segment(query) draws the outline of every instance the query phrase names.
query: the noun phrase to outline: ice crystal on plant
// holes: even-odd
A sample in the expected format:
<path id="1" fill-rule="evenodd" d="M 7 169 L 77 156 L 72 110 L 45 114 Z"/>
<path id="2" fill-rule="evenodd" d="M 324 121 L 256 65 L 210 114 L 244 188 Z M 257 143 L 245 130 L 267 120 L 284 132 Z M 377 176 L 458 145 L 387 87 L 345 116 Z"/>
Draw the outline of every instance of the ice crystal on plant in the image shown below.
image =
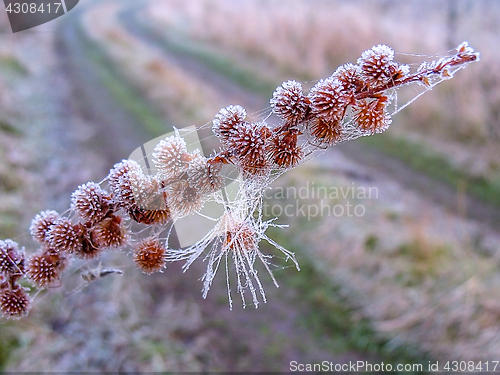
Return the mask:
<path id="1" fill-rule="evenodd" d="M 214 133 L 223 143 L 232 137 L 235 132 L 237 127 L 244 123 L 247 116 L 246 110 L 239 105 L 232 105 L 221 109 L 214 117 L 212 129 Z"/>
<path id="2" fill-rule="evenodd" d="M 101 249 L 110 248 L 117 248 L 123 246 L 127 241 L 128 237 L 127 232 L 123 225 L 121 217 L 117 216 L 113 216 L 103 220 L 92 228 L 90 235 L 91 241 L 94 246 Z"/>
<path id="3" fill-rule="evenodd" d="M 166 263 L 166 248 L 160 242 L 157 238 L 148 238 L 141 241 L 137 246 L 134 251 L 134 261 L 138 268 L 142 270 L 145 274 L 151 274 L 157 272 L 161 270 L 165 267 Z"/>
<path id="4" fill-rule="evenodd" d="M 221 172 L 222 168 L 222 163 L 216 163 L 204 158 L 199 158 L 191 162 L 187 171 L 187 183 L 201 194 L 210 194 L 221 189 L 224 185 L 225 179 Z"/>
<path id="5" fill-rule="evenodd" d="M 89 182 L 82 185 L 72 194 L 71 207 L 78 215 L 82 219 L 93 223 L 102 220 L 107 215 L 110 210 L 110 203 L 111 199 L 105 191 L 100 186 L 100 185 L 94 182 Z"/>
<path id="6" fill-rule="evenodd" d="M 298 82 L 294 80 L 284 82 L 281 86 L 279 86 L 273 94 L 273 97 L 270 101 L 271 106 L 276 114 L 284 121 L 288 124 L 293 125 L 297 124 L 304 119 L 309 108 L 307 96 L 306 98 L 303 93 L 302 85 Z"/>
<path id="7" fill-rule="evenodd" d="M 31 304 L 31 300 L 29 296 L 23 288 L 18 285 L 12 289 L 0 289 L 0 311 L 3 317 L 10 319 L 18 319 L 23 317 L 27 315 L 29 311 Z"/>
<path id="8" fill-rule="evenodd" d="M 193 214 L 201 209 L 205 202 L 204 196 L 194 187 L 190 186 L 188 182 L 184 180 L 181 180 L 168 186 L 166 190 L 167 192 L 167 204 L 171 212 L 174 219 L 178 219 Z"/>
<path id="9" fill-rule="evenodd" d="M 249 292 L 255 307 L 259 306 L 259 294 L 263 302 L 267 302 L 263 286 L 255 266 L 258 259 L 269 274 L 275 285 L 279 286 L 271 270 L 271 255 L 263 254 L 258 245 L 262 240 L 266 240 L 279 250 L 299 268 L 293 253 L 280 246 L 270 239 L 265 233 L 269 226 L 273 226 L 272 221 L 262 221 L 260 215 L 256 218 L 248 213 L 254 211 L 248 208 L 245 201 L 236 199 L 231 205 L 227 207 L 224 213 L 217 221 L 214 227 L 204 238 L 194 245 L 185 249 L 168 249 L 167 254 L 167 261 L 187 261 L 183 267 L 185 272 L 195 260 L 202 256 L 207 263 L 207 269 L 202 279 L 203 283 L 202 296 L 206 298 L 215 276 L 221 264 L 225 269 L 227 281 L 227 289 L 230 306 L 232 309 L 232 302 L 229 271 L 230 263 L 234 266 L 236 273 L 236 288 L 241 297 L 243 306 L 246 307 L 245 293 Z"/>
<path id="10" fill-rule="evenodd" d="M 155 147 L 153 155 L 153 161 L 157 170 L 163 179 L 172 179 L 182 174 L 188 168 L 189 164 L 197 155 L 193 155 L 188 152 L 186 146 L 186 142 L 179 136 L 171 136 L 162 141 Z"/>
<path id="11" fill-rule="evenodd" d="M 24 263 L 25 259 L 24 250 L 19 248 L 19 245 L 15 242 L 8 239 L 4 241 L 0 241 L 0 274 L 9 275 L 22 275 L 24 272 Z"/>
<path id="12" fill-rule="evenodd" d="M 65 268 L 66 262 L 66 256 L 53 250 L 46 248 L 41 248 L 38 253 L 31 256 L 28 262 L 26 276 L 39 287 L 48 287 L 57 285 L 59 283 L 61 271 Z"/>
<path id="13" fill-rule="evenodd" d="M 48 243 L 49 247 L 58 252 L 66 252 L 71 253 L 78 252 L 82 246 L 83 228 L 78 224 L 73 224 L 68 218 L 58 218 L 50 228 L 47 234 Z"/>
<path id="14" fill-rule="evenodd" d="M 59 213 L 53 210 L 48 210 L 40 213 L 35 216 L 31 223 L 30 230 L 33 239 L 43 244 L 47 241 L 47 235 L 50 228 L 59 217 Z"/>
<path id="15" fill-rule="evenodd" d="M 310 91 L 309 96 L 313 113 L 319 118 L 328 123 L 334 124 L 340 122 L 344 116 L 347 107 L 350 103 L 351 99 L 350 93 L 345 91 L 341 81 L 334 77 L 329 77 L 318 82 Z"/>

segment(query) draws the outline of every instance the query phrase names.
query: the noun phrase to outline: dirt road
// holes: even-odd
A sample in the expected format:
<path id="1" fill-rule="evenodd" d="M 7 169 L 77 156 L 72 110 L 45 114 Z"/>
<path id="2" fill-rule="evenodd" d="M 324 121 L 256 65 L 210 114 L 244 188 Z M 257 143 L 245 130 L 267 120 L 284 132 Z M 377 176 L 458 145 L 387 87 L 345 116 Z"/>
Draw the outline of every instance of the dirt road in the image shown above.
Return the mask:
<path id="1" fill-rule="evenodd" d="M 117 262 L 126 269 L 125 277 L 88 286 L 78 293 L 69 293 L 56 306 L 62 310 L 51 313 L 49 320 L 42 323 L 44 331 L 33 334 L 33 342 L 45 344 L 46 348 L 25 348 L 30 355 L 13 369 L 25 371 L 53 366 L 60 371 L 106 370 L 111 371 L 121 370 L 264 371 L 287 371 L 291 360 L 304 363 L 328 360 L 336 363 L 374 358 L 368 350 L 364 351 L 349 344 L 352 333 L 349 329 L 332 333 L 332 327 L 325 328 L 326 335 L 318 335 L 308 318 L 314 309 L 298 290 L 286 287 L 295 270 L 286 269 L 275 273 L 282 286 L 276 290 L 266 278 L 268 302 L 257 309 L 236 307 L 234 311 L 228 310 L 224 277 L 218 277 L 206 301 L 201 299 L 200 290 L 204 264 L 199 264 L 183 275 L 179 265 L 171 265 L 164 274 L 144 276 L 135 271 L 129 261 L 118 260 L 114 256 L 104 261 Z M 86 172 L 65 183 L 65 191 L 57 190 L 57 196 L 70 193 L 84 178 L 100 180 L 114 163 L 128 156 L 132 150 L 155 136 L 145 131 L 142 125 L 103 84 L 101 59 L 90 57 L 100 52 L 89 46 L 80 22 L 86 8 L 82 3 L 62 24 L 57 40 L 58 76 L 68 88 L 68 96 L 61 99 L 71 118 L 67 130 L 59 130 L 56 138 L 44 140 L 49 148 L 56 139 L 74 152 L 71 161 L 84 160 Z M 455 215 L 462 214 L 456 209 L 455 192 L 447 186 L 431 181 L 388 158 L 354 144 L 339 146 L 337 151 L 356 162 L 336 166 L 333 155 L 324 154 L 320 163 L 334 173 L 342 173 L 356 182 L 372 178 L 363 168 L 357 169 L 356 164 L 369 165 L 374 175 L 381 176 L 409 190 L 413 190 L 435 204 L 443 205 Z M 266 100 L 242 88 L 193 59 L 164 50 L 164 58 L 180 67 L 198 80 L 203 81 L 225 96 L 228 104 L 237 102 L 251 109 L 264 108 Z M 125 31 L 139 38 L 146 44 L 161 47 L 156 36 L 149 34 L 134 17 L 135 9 L 124 1 L 122 23 Z M 492 227 L 499 225 L 498 213 L 476 201 L 467 212 L 478 221 Z M 68 143 L 64 138 L 70 127 L 79 137 Z M 347 309 L 339 318 L 349 327 L 348 317 L 351 311 Z M 56 75 L 47 77 L 46 85 L 53 84 Z M 374 333 L 366 333 L 367 340 L 374 340 Z M 95 346 L 106 349 L 96 353 Z M 102 317 L 96 325 L 96 314 Z M 124 259 L 126 254 L 116 254 Z M 415 184 L 427 180 L 424 185 Z M 35 319 L 44 320 L 37 314 Z"/>

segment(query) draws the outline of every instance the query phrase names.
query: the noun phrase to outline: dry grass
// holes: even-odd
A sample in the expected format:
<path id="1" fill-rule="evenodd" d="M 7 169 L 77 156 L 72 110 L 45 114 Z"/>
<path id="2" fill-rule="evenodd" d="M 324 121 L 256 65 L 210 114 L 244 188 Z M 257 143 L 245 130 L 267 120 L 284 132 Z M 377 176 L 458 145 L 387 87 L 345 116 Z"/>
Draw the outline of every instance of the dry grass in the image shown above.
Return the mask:
<path id="1" fill-rule="evenodd" d="M 350 178 L 332 169 L 326 161 L 317 160 L 310 163 L 309 169 L 297 169 L 276 182 L 285 187 L 310 185 L 341 188 L 377 186 L 379 193 L 378 199 L 327 199 L 325 203 L 331 205 L 361 204 L 367 209 L 364 216 L 317 217 L 312 223 L 305 218 L 283 218 L 279 221 L 288 220 L 294 233 L 292 241 L 303 244 L 303 250 L 323 272 L 341 287 L 342 293 L 359 311 L 358 318 L 367 317 L 380 334 L 392 337 L 389 346 L 397 347 L 410 342 L 440 360 L 485 360 L 500 356 L 499 334 L 500 308 L 500 277 L 497 272 L 500 256 L 497 245 L 500 241 L 498 234 L 487 232 L 479 224 L 449 215 L 446 211 L 414 193 L 404 191 L 399 185 L 379 177 L 373 172 L 355 168 L 362 173 L 363 179 Z M 296 202 L 278 199 L 275 204 L 319 205 L 320 201 L 313 199 L 300 199 Z M 481 248 L 475 241 L 489 236 L 492 241 L 492 249 Z M 341 157 L 331 157 L 343 165 Z"/>
<path id="2" fill-rule="evenodd" d="M 416 342 L 440 358 L 489 359 L 498 357 L 499 285 L 495 269 L 499 261 L 498 238 L 493 234 L 488 234 L 493 245 L 483 252 L 492 254 L 483 258 L 473 239 L 486 236 L 477 224 L 454 218 L 415 195 L 405 193 L 395 184 L 377 180 L 375 175 L 375 183 L 384 196 L 377 200 L 367 202 L 367 215 L 361 218 L 344 217 L 314 222 L 307 231 L 297 230 L 297 237 L 308 244 L 310 254 L 330 276 L 343 286 L 343 293 L 357 303 L 361 314 L 372 319 L 379 332 L 393 334 L 395 345 L 406 340 Z M 168 297 L 165 280 L 145 278 L 127 268 L 127 277 L 107 280 L 98 287 L 91 286 L 62 300 L 58 291 L 41 297 L 32 320 L 26 320 L 22 335 L 25 345 L 19 353 L 24 356 L 12 370 L 58 369 L 62 371 L 88 370 L 199 371 L 203 369 L 200 358 L 212 349 L 203 333 L 199 308 L 188 300 L 181 301 Z M 157 2 L 162 20 L 174 24 L 182 20 L 190 22 L 192 35 L 217 41 L 226 47 L 265 57 L 289 72 L 317 78 L 329 73 L 337 64 L 355 59 L 363 49 L 378 43 L 388 43 L 400 51 L 442 53 L 446 48 L 444 31 L 436 27 L 417 28 L 420 22 L 402 13 L 399 23 L 389 22 L 396 11 L 389 1 L 384 9 L 367 2 L 357 3 L 289 1 L 256 2 L 248 0 L 237 3 L 207 0 L 196 2 Z M 106 48 L 112 61 L 120 66 L 125 76 L 151 100 L 164 108 L 165 116 L 183 112 L 173 119 L 180 125 L 187 120 L 181 118 L 194 105 L 200 111 L 188 121 L 202 123 L 210 119 L 222 104 L 216 102 L 216 94 L 121 28 L 115 18 L 115 8 L 97 8 L 87 16 L 85 26 L 88 34 Z M 434 134 L 471 134 L 475 141 L 491 145 L 484 119 L 490 114 L 490 102 L 497 87 L 492 84 L 486 93 L 475 86 L 463 94 L 451 83 L 458 102 L 471 101 L 467 114 L 454 110 L 443 111 L 441 103 L 447 103 L 448 89 L 426 95 L 406 117 L 414 121 L 409 128 Z M 470 73 L 465 71 L 457 85 L 464 87 L 477 83 L 477 74 L 486 70 L 488 56 L 483 56 L 486 64 Z M 341 177 L 333 179 L 322 172 L 324 186 L 350 186 L 351 181 Z M 428 25 L 429 17 L 440 22 L 444 13 L 430 10 L 419 15 Z M 429 126 L 434 115 L 448 119 L 441 128 Z M 294 174 L 298 180 L 320 179 L 315 172 L 305 176 Z M 97 316 L 103 324 L 90 332 Z M 481 77 L 482 86 L 496 81 Z M 73 277 L 79 280 L 80 269 L 76 268 Z M 481 45 L 470 39 L 473 46 L 481 51 Z M 414 4 L 407 11 L 421 9 Z M 480 10 L 474 6 L 473 18 Z M 178 283 L 188 282 L 185 276 Z"/>
<path id="3" fill-rule="evenodd" d="M 117 4 L 107 3 L 102 6 L 95 7 L 85 15 L 83 23 L 87 35 L 94 41 L 98 42 L 114 66 L 118 68 L 129 83 L 134 87 L 158 109 L 160 114 L 166 119 L 177 127 L 183 127 L 195 123 L 199 124 L 208 120 L 218 111 L 222 102 L 218 93 L 209 86 L 186 73 L 180 66 L 163 55 L 160 50 L 141 41 L 137 37 L 126 31 L 117 19 L 117 13 L 120 9 Z"/>

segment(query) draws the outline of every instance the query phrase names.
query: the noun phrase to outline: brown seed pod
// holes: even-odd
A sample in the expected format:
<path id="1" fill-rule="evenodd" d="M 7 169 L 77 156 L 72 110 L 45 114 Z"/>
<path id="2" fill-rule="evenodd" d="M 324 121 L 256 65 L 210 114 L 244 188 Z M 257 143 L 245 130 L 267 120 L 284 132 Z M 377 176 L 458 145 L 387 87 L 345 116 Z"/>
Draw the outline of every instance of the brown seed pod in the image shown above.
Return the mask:
<path id="1" fill-rule="evenodd" d="M 309 108 L 309 100 L 303 93 L 302 86 L 299 82 L 292 80 L 285 82 L 276 89 L 270 102 L 274 112 L 289 126 L 293 126 L 298 124 L 304 119 Z"/>
<path id="2" fill-rule="evenodd" d="M 316 145 L 320 147 L 326 147 L 339 142 L 343 139 L 343 130 L 342 126 L 340 122 L 336 122 L 330 123 L 320 118 L 316 118 L 309 123 L 308 128 L 313 139 L 312 144 Z"/>
<path id="3" fill-rule="evenodd" d="M 344 89 L 348 91 L 360 91 L 364 88 L 365 84 L 359 66 L 349 63 L 347 63 L 337 68 L 335 72 L 331 75 L 340 81 Z"/>
<path id="4" fill-rule="evenodd" d="M 304 154 L 302 148 L 298 144 L 298 136 L 301 132 L 297 129 L 292 129 L 280 134 L 276 134 L 272 137 L 270 145 L 269 156 L 276 165 L 281 168 L 289 168 L 297 166 L 301 160 Z"/>
<path id="5" fill-rule="evenodd" d="M 28 262 L 26 276 L 39 287 L 43 288 L 46 287 L 58 286 L 61 271 L 65 268 L 67 259 L 63 254 L 54 251 L 50 249 L 41 249 L 39 252 L 31 256 Z"/>
<path id="6" fill-rule="evenodd" d="M 232 153 L 237 160 L 239 165 L 242 166 L 245 171 L 251 174 L 259 174 L 263 170 L 270 166 L 266 156 L 268 149 L 268 140 L 271 135 L 271 131 L 267 124 L 263 122 L 260 123 L 246 123 L 236 128 L 236 130 L 228 140 L 226 146 Z"/>
<path id="7" fill-rule="evenodd" d="M 141 203 L 142 196 L 144 195 L 144 191 L 150 188 L 151 179 L 143 173 L 139 165 L 136 162 L 130 161 L 124 161 L 122 166 L 115 167 L 117 172 L 113 174 L 109 174 L 114 176 L 109 179 L 114 202 L 118 208 L 123 208 L 127 209 Z"/>
<path id="8" fill-rule="evenodd" d="M 68 218 L 61 217 L 51 226 L 49 231 L 47 234 L 47 241 L 50 248 L 57 252 L 63 252 L 72 253 L 77 252 L 81 249 L 83 236 L 84 231 L 81 224 L 73 224 Z"/>
<path id="9" fill-rule="evenodd" d="M 218 163 L 204 158 L 199 158 L 190 163 L 189 167 L 187 170 L 187 180 L 189 185 L 195 189 L 201 194 L 210 194 L 222 188 L 225 181 L 224 177 L 221 173 L 222 167 L 222 162 Z"/>
<path id="10" fill-rule="evenodd" d="M 129 206 L 132 208 L 139 208 L 143 210 L 156 210 L 165 208 L 165 204 L 162 195 L 161 183 L 158 179 L 158 176 L 148 176 L 142 173 L 142 171 L 139 173 L 130 173 L 128 180 L 130 190 L 133 194 L 133 199 L 136 204 Z"/>
<path id="11" fill-rule="evenodd" d="M 5 289 L 0 292 L 0 310 L 3 317 L 9 319 L 17 319 L 27 316 L 31 306 L 31 300 L 29 296 L 24 289 L 17 285 L 12 289 Z"/>
<path id="12" fill-rule="evenodd" d="M 385 45 L 378 45 L 369 50 L 363 52 L 357 62 L 361 69 L 365 82 L 370 86 L 377 86 L 384 85 L 391 81 L 395 75 L 399 70 L 398 64 L 393 61 L 394 55 L 394 51 L 389 47 Z"/>
<path id="13" fill-rule="evenodd" d="M 128 211 L 131 218 L 135 221 L 139 223 L 150 225 L 156 225 L 154 224 L 162 225 L 166 224 L 172 220 L 171 211 L 167 208 L 160 210 L 146 210 L 139 208 L 133 208 Z"/>
<path id="14" fill-rule="evenodd" d="M 111 208 L 111 198 L 106 191 L 104 191 L 96 182 L 89 182 L 78 187 L 76 191 L 72 193 L 71 200 L 71 207 L 78 215 L 82 219 L 87 222 L 95 223 L 103 219 L 109 212 Z"/>
<path id="15" fill-rule="evenodd" d="M 72 255 L 76 256 L 77 258 L 84 259 L 94 259 L 100 256 L 103 249 L 98 247 L 93 244 L 87 236 L 84 236 L 82 243 L 82 248 L 77 252 Z"/>
<path id="16" fill-rule="evenodd" d="M 382 96 L 374 99 L 365 99 L 357 102 L 355 107 L 353 117 L 359 128 L 369 134 L 381 133 L 387 129 L 392 121 L 390 116 L 386 110 L 388 99 L 386 96 Z"/>
<path id="17" fill-rule="evenodd" d="M 47 244 L 47 233 L 56 220 L 58 220 L 60 216 L 58 212 L 51 210 L 41 212 L 35 216 L 31 223 L 30 230 L 33 239 L 42 244 Z"/>
<path id="18" fill-rule="evenodd" d="M 182 180 L 170 185 L 166 188 L 167 192 L 167 203 L 168 207 L 171 212 L 174 219 L 178 219 L 189 215 L 201 210 L 204 204 L 203 195 L 195 188 L 190 186 L 186 180 Z"/>
<path id="19" fill-rule="evenodd" d="M 14 275 L 23 275 L 25 271 L 25 257 L 24 250 L 20 249 L 17 243 L 9 239 L 3 241 L 0 240 L 0 274 L 10 277 Z"/>
<path id="20" fill-rule="evenodd" d="M 165 267 L 166 261 L 166 248 L 160 243 L 158 239 L 154 238 L 147 238 L 139 243 L 135 249 L 133 258 L 136 265 L 142 272 L 148 274 L 152 274 L 161 270 Z"/>
<path id="21" fill-rule="evenodd" d="M 336 123 L 341 121 L 345 114 L 347 106 L 352 102 L 352 92 L 345 89 L 342 83 L 336 77 L 329 77 L 318 82 L 311 90 L 309 94 L 309 98 L 311 102 L 312 113 L 327 123 Z"/>
<path id="22" fill-rule="evenodd" d="M 238 221 L 230 222 L 224 235 L 224 246 L 226 250 L 241 251 L 251 251 L 257 248 L 258 244 L 257 241 L 258 235 L 255 229 L 250 225 L 244 221 Z"/>
<path id="23" fill-rule="evenodd" d="M 122 218 L 118 216 L 113 215 L 105 219 L 97 224 L 91 229 L 90 234 L 91 243 L 98 249 L 113 248 L 118 248 L 126 244 L 128 239 L 128 235 L 126 230 L 122 223 Z"/>
<path id="24" fill-rule="evenodd" d="M 244 108 L 238 105 L 232 105 L 222 109 L 217 113 L 213 122 L 212 129 L 214 133 L 223 143 L 235 133 L 236 129 L 242 124 L 244 124 L 247 114 Z"/>
<path id="25" fill-rule="evenodd" d="M 163 140 L 155 147 L 153 155 L 153 162 L 158 172 L 164 180 L 172 179 L 182 174 L 187 169 L 190 162 L 200 154 L 198 153 L 191 154 L 187 151 L 186 142 L 179 136 L 172 136 Z"/>
<path id="26" fill-rule="evenodd" d="M 116 163 L 110 171 L 108 175 L 108 181 L 112 192 L 118 187 L 119 181 L 121 177 L 125 175 L 131 171 L 137 171 L 142 170 L 139 164 L 135 161 L 130 159 L 126 159 L 121 161 L 120 163 Z"/>

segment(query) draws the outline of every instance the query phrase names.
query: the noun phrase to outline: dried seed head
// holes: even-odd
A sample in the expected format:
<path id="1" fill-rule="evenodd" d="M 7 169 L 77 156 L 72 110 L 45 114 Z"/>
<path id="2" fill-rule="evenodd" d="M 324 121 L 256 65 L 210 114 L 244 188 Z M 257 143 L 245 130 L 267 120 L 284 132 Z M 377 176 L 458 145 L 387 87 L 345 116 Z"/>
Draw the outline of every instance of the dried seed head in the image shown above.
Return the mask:
<path id="1" fill-rule="evenodd" d="M 297 144 L 299 132 L 297 129 L 293 129 L 280 134 L 275 134 L 272 139 L 269 154 L 269 156 L 276 165 L 281 168 L 289 168 L 297 166 L 300 162 L 304 154 L 302 148 Z"/>
<path id="2" fill-rule="evenodd" d="M 117 173 L 113 174 L 113 178 L 110 178 L 110 186 L 112 190 L 114 200 L 117 206 L 127 209 L 134 206 L 140 202 L 141 193 L 148 186 L 149 182 L 148 178 L 146 177 L 137 163 L 133 162 L 134 163 L 127 163 L 121 167 L 115 168 Z"/>
<path id="3" fill-rule="evenodd" d="M 142 170 L 140 166 L 136 161 L 129 159 L 125 160 L 122 160 L 122 162 L 115 164 L 113 168 L 110 171 L 108 175 L 108 181 L 110 186 L 110 190 L 113 192 L 118 189 L 121 177 L 127 174 L 131 171 L 140 171 Z"/>
<path id="4" fill-rule="evenodd" d="M 347 63 L 337 68 L 335 72 L 331 75 L 340 81 L 344 89 L 349 91 L 356 90 L 361 90 L 364 86 L 363 78 L 359 66 L 349 63 Z"/>
<path id="5" fill-rule="evenodd" d="M 238 105 L 232 105 L 222 109 L 217 113 L 213 122 L 212 130 L 217 137 L 223 142 L 230 138 L 235 131 L 235 129 L 245 122 L 247 114 L 244 108 Z"/>
<path id="6" fill-rule="evenodd" d="M 47 241 L 50 248 L 57 252 L 66 252 L 71 253 L 78 252 L 82 246 L 83 230 L 81 224 L 73 224 L 68 218 L 61 217 L 51 226 L 49 231 L 47 234 Z"/>
<path id="7" fill-rule="evenodd" d="M 224 237 L 224 246 L 226 250 L 239 251 L 251 251 L 255 250 L 258 246 L 258 234 L 254 227 L 250 225 L 245 221 L 234 220 L 230 222 Z"/>
<path id="8" fill-rule="evenodd" d="M 341 82 L 336 77 L 329 77 L 318 82 L 311 90 L 309 94 L 309 98 L 311 102 L 311 106 L 313 113 L 324 121 L 331 123 L 339 122 L 343 119 L 347 106 L 351 103 L 352 97 L 352 93 L 345 90 Z"/>
<path id="9" fill-rule="evenodd" d="M 83 259 L 94 259 L 101 255 L 102 249 L 103 248 L 99 248 L 92 243 L 87 236 L 84 236 L 81 249 L 77 252 L 73 254 L 78 258 Z"/>
<path id="10" fill-rule="evenodd" d="M 187 181 L 182 180 L 167 186 L 167 205 L 171 212 L 174 219 L 178 219 L 189 215 L 201 210 L 204 204 L 203 195 L 195 188 L 190 186 Z"/>
<path id="11" fill-rule="evenodd" d="M 79 217 L 85 221 L 92 223 L 100 221 L 107 215 L 110 210 L 110 203 L 111 199 L 105 191 L 95 182 L 89 182 L 78 187 L 78 189 L 71 195 L 71 208 L 77 213 Z"/>
<path id="12" fill-rule="evenodd" d="M 150 225 L 162 225 L 166 224 L 172 220 L 171 211 L 167 208 L 160 210 L 147 210 L 139 208 L 133 208 L 128 211 L 131 218 L 135 221 L 139 223 Z"/>
<path id="13" fill-rule="evenodd" d="M 114 215 L 105 219 L 94 226 L 90 233 L 90 238 L 93 245 L 98 249 L 113 248 L 118 248 L 126 244 L 128 237 L 127 232 L 122 223 L 122 218 Z"/>
<path id="14" fill-rule="evenodd" d="M 9 239 L 3 241 L 0 240 L 0 274 L 7 276 L 20 275 L 24 274 L 25 270 L 24 261 L 25 263 L 25 257 L 24 250 L 20 249 L 17 243 Z"/>
<path id="15" fill-rule="evenodd" d="M 139 243 L 134 251 L 134 255 L 133 259 L 137 267 L 147 274 L 152 274 L 161 270 L 165 267 L 166 261 L 166 248 L 160 243 L 158 239 L 154 238 L 147 238 Z"/>
<path id="16" fill-rule="evenodd" d="M 31 308 L 31 300 L 29 296 L 24 289 L 19 286 L 15 286 L 12 290 L 9 289 L 5 289 L 0 292 L 0 310 L 3 317 L 9 319 L 18 319 L 26 316 Z"/>
<path id="17" fill-rule="evenodd" d="M 55 286 L 59 283 L 60 274 L 66 265 L 66 258 L 63 254 L 47 249 L 41 249 L 39 252 L 31 256 L 28 262 L 26 276 L 40 288 Z"/>
<path id="18" fill-rule="evenodd" d="M 201 194 L 210 194 L 222 188 L 225 181 L 224 177 L 221 172 L 222 168 L 222 163 L 211 162 L 205 158 L 199 158 L 191 162 L 187 171 L 187 180 L 189 185 L 195 189 Z"/>
<path id="19" fill-rule="evenodd" d="M 270 102 L 274 112 L 287 124 L 292 125 L 296 125 L 304 119 L 309 108 L 309 101 L 307 97 L 303 95 L 302 84 L 293 80 L 284 82 L 273 94 L 273 97 Z"/>
<path id="20" fill-rule="evenodd" d="M 146 210 L 156 210 L 165 208 L 165 204 L 162 195 L 161 184 L 156 177 L 146 175 L 142 172 L 133 172 L 129 173 L 127 183 L 128 181 L 128 188 L 132 193 L 135 204 L 130 206 L 134 208 L 137 207 Z"/>
<path id="21" fill-rule="evenodd" d="M 321 118 L 317 118 L 312 120 L 308 126 L 311 135 L 313 139 L 313 144 L 320 146 L 329 146 L 336 143 L 340 142 L 343 138 L 343 130 L 342 126 L 340 122 L 335 122 L 331 123 L 323 120 Z"/>
<path id="22" fill-rule="evenodd" d="M 381 133 L 387 129 L 392 121 L 390 115 L 387 113 L 386 108 L 388 99 L 385 95 L 376 99 L 366 99 L 358 102 L 354 108 L 354 113 L 353 117 L 359 128 L 369 134 Z"/>
<path id="23" fill-rule="evenodd" d="M 153 155 L 153 161 L 156 168 L 163 179 L 172 179 L 183 173 L 187 169 L 189 162 L 196 156 L 191 154 L 187 151 L 186 142 L 179 136 L 172 136 L 163 140 L 155 147 Z"/>
<path id="24" fill-rule="evenodd" d="M 369 50 L 363 52 L 357 63 L 361 68 L 363 77 L 364 77 L 367 83 L 373 86 L 379 85 L 383 85 L 391 81 L 393 77 L 399 69 L 398 64 L 393 61 L 394 55 L 394 51 L 389 47 L 385 45 L 378 45 Z"/>
<path id="25" fill-rule="evenodd" d="M 47 243 L 47 233 L 56 220 L 61 216 L 56 211 L 50 210 L 46 210 L 48 211 L 43 211 L 35 216 L 31 223 L 30 230 L 33 239 L 37 241 L 42 244 Z"/>
<path id="26" fill-rule="evenodd" d="M 268 140 L 271 135 L 270 127 L 264 122 L 258 123 L 246 123 L 239 126 L 235 129 L 235 131 L 227 141 L 226 146 L 228 150 L 230 150 L 240 165 L 244 167 L 245 170 L 251 173 L 258 173 L 268 165 L 266 157 L 268 146 Z"/>

